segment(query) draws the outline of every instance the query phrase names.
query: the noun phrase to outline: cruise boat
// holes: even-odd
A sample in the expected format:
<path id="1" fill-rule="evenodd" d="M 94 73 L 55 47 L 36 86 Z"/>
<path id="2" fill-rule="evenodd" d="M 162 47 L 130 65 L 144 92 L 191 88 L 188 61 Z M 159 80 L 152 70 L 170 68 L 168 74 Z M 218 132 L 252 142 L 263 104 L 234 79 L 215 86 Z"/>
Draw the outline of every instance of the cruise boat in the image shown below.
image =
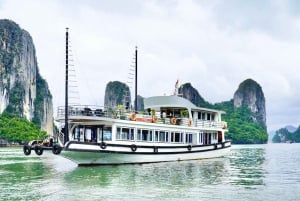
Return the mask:
<path id="1" fill-rule="evenodd" d="M 170 96 L 155 96 L 144 99 L 144 111 L 136 111 L 137 105 L 137 90 L 135 90 L 135 100 L 134 107 L 130 107 L 131 103 L 127 103 L 122 107 L 101 107 L 85 105 L 68 105 L 68 31 L 67 29 L 66 36 L 66 90 L 65 106 L 59 107 L 57 113 L 56 121 L 62 125 L 57 144 L 53 143 L 52 147 L 36 144 L 24 145 L 24 154 L 28 156 L 33 149 L 37 155 L 41 155 L 44 150 L 52 150 L 53 154 L 58 154 L 73 161 L 79 165 L 104 165 L 148 163 L 204 159 L 218 157 L 222 157 L 230 151 L 231 146 L 231 142 L 225 139 L 225 133 L 227 131 L 227 123 L 221 120 L 221 115 L 225 112 L 217 110 L 198 107 L 176 93 Z M 137 50 L 136 48 L 135 65 L 135 89 L 137 89 Z"/>
<path id="2" fill-rule="evenodd" d="M 92 106 L 75 106 L 69 107 L 68 120 L 69 131 L 68 134 L 68 141 L 63 142 L 63 136 L 59 140 L 61 143 L 62 150 L 57 146 L 53 146 L 53 152 L 58 153 L 80 165 L 128 164 L 191 160 L 204 159 L 223 156 L 230 151 L 231 142 L 226 140 L 224 135 L 227 130 L 227 123 L 221 120 L 222 111 L 215 110 L 198 107 L 193 104 L 188 100 L 173 94 L 172 96 L 157 96 L 144 99 L 145 113 L 135 113 L 122 108 L 116 110 L 112 110 L 108 108 L 100 108 Z M 58 115 L 57 120 L 64 124 L 65 107 L 58 108 Z"/>

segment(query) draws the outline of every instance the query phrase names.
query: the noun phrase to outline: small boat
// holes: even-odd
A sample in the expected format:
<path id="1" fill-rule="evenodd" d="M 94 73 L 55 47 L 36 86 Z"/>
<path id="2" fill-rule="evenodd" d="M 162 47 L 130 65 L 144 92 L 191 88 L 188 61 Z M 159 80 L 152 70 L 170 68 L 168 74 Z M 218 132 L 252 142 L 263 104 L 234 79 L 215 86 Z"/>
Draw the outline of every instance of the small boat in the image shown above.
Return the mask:
<path id="1" fill-rule="evenodd" d="M 205 159 L 223 156 L 229 152 L 231 147 L 231 141 L 225 139 L 225 133 L 227 131 L 227 123 L 221 120 L 221 115 L 225 112 L 212 109 L 197 107 L 188 100 L 180 96 L 176 93 L 170 96 L 156 96 L 143 99 L 145 111 L 139 112 L 126 106 L 122 107 L 111 108 L 83 105 L 68 105 L 68 74 L 67 76 L 68 60 L 66 60 L 66 93 L 65 106 L 59 107 L 56 119 L 62 126 L 58 139 L 59 144 L 54 144 L 51 151 L 73 161 L 79 165 L 104 165 L 127 164 L 154 163 L 161 162 Z M 34 148 L 26 146 L 27 151 Z M 136 69 L 137 67 L 137 49 L 136 51 Z M 135 99 L 137 101 L 137 93 L 135 89 Z M 137 102 L 135 101 L 134 107 L 137 108 Z M 135 85 L 137 85 L 137 79 L 135 79 Z M 68 36 L 68 30 L 65 35 Z"/>

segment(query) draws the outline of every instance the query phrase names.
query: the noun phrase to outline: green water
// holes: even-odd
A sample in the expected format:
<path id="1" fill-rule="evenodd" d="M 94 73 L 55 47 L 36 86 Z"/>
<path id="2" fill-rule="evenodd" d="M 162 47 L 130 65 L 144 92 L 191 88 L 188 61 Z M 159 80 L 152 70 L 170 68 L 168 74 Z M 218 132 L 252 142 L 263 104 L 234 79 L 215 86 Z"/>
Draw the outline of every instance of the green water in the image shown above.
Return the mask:
<path id="1" fill-rule="evenodd" d="M 22 148 L 0 148 L 0 200 L 96 200 L 240 200 L 296 200 L 300 200 L 300 144 L 271 144 L 267 145 L 233 146 L 230 154 L 223 158 L 183 162 L 162 163 L 138 165 L 79 167 L 66 159 L 47 153 L 39 157 L 32 153 L 29 157 L 23 155 Z"/>

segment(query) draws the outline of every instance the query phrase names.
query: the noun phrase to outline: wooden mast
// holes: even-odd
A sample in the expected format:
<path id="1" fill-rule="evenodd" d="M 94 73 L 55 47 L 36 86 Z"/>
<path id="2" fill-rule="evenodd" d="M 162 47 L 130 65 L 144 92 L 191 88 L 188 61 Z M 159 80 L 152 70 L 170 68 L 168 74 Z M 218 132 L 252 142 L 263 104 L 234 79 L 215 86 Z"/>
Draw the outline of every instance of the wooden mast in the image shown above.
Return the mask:
<path id="1" fill-rule="evenodd" d="M 68 39 L 69 41 L 68 36 L 69 38 L 68 28 L 66 28 L 66 67 L 65 71 L 66 69 L 65 76 L 65 120 L 64 137 L 64 145 L 68 140 L 69 142 L 68 132 L 69 134 L 68 127 L 68 55 L 69 57 L 68 53 L 69 49 L 68 51 Z"/>

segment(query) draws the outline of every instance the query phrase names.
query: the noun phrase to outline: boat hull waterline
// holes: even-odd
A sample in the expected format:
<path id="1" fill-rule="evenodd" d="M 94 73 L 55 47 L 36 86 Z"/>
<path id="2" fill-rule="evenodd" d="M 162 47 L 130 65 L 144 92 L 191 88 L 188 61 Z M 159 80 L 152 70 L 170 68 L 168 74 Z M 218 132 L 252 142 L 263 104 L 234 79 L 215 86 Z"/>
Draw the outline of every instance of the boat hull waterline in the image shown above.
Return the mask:
<path id="1" fill-rule="evenodd" d="M 60 154 L 64 157 L 74 162 L 79 166 L 98 165 L 108 165 L 131 164 L 136 164 L 151 163 L 164 162 L 177 161 L 194 160 L 214 158 L 221 157 L 225 155 L 230 152 L 231 146 L 231 142 L 227 141 L 223 143 L 197 146 L 188 146 L 184 145 L 180 146 L 147 146 L 125 145 L 120 146 L 115 144 L 105 144 L 105 150 L 101 143 L 90 144 L 86 144 L 80 143 L 74 141 L 70 141 Z"/>

